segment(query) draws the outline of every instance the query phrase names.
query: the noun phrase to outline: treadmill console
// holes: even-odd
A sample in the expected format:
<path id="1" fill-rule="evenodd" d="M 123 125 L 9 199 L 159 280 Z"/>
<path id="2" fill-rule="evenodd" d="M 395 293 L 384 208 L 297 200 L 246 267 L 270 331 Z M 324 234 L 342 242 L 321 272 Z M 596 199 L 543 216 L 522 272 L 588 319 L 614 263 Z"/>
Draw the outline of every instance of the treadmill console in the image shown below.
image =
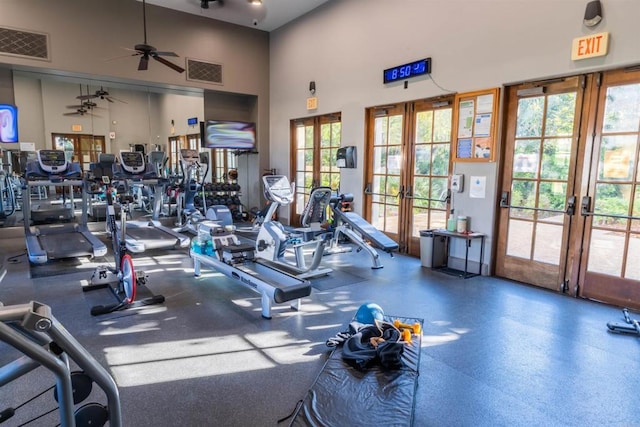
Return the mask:
<path id="1" fill-rule="evenodd" d="M 180 151 L 180 155 L 182 160 L 189 165 L 199 164 L 197 163 L 200 161 L 200 157 L 198 151 L 194 149 L 181 149 Z"/>
<path id="2" fill-rule="evenodd" d="M 291 184 L 286 176 L 274 175 L 266 175 L 262 177 L 265 190 L 265 195 L 267 199 L 281 204 L 286 205 L 292 202 L 294 198 L 294 193 L 291 187 Z"/>
<path id="3" fill-rule="evenodd" d="M 144 173 L 146 168 L 143 153 L 139 152 L 124 151 L 120 151 L 119 155 L 119 159 L 121 164 L 124 171 L 131 174 L 139 174 Z"/>
<path id="4" fill-rule="evenodd" d="M 68 166 L 68 163 L 65 156 L 65 152 L 61 150 L 43 150 L 37 150 L 37 158 L 40 166 L 43 171 L 47 173 L 54 174 L 66 171 Z"/>

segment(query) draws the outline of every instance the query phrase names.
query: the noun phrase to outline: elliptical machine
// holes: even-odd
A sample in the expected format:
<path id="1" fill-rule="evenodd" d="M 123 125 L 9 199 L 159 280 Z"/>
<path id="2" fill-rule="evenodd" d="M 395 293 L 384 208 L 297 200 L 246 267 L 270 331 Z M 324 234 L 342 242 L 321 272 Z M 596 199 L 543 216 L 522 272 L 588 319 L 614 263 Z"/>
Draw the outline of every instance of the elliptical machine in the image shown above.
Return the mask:
<path id="1" fill-rule="evenodd" d="M 99 181 L 105 188 L 107 204 L 106 213 L 107 230 L 110 231 L 115 263 L 114 269 L 105 265 L 99 266 L 95 269 L 89 283 L 83 286 L 84 292 L 108 287 L 117 300 L 115 304 L 105 305 L 99 305 L 92 307 L 91 314 L 95 316 L 129 308 L 164 303 L 165 299 L 163 295 L 154 295 L 145 299 L 136 301 L 137 287 L 147 284 L 147 275 L 143 272 L 135 272 L 133 260 L 127 251 L 125 240 L 126 232 L 126 218 L 133 197 L 125 194 L 119 195 L 120 215 L 120 227 L 117 226 L 114 198 L 114 188 L 112 180 L 113 174 L 112 169 L 115 162 L 115 155 L 102 153 L 99 156 L 99 163 L 91 165 L 91 173 L 94 182 Z"/>
<path id="2" fill-rule="evenodd" d="M 197 224 L 205 219 L 203 212 L 207 211 L 204 189 L 204 182 L 209 171 L 209 154 L 205 152 L 198 153 L 195 149 L 181 149 L 179 163 L 183 178 L 182 177 L 181 190 L 178 196 L 177 205 L 177 222 L 174 231 L 181 232 L 187 231 L 193 234 L 197 234 Z M 202 201 L 202 211 L 196 207 L 195 200 L 199 193 Z M 203 164 L 205 165 L 203 173 Z"/>
<path id="3" fill-rule="evenodd" d="M 262 177 L 265 197 L 271 202 L 259 230 L 256 242 L 256 256 L 277 263 L 276 267 L 299 278 L 311 278 L 329 274 L 333 269 L 319 267 L 327 240 L 330 235 L 326 233 L 318 235 L 318 230 L 313 230 L 309 228 L 295 229 L 295 233 L 288 233 L 279 222 L 272 220 L 273 215 L 279 206 L 288 206 L 294 199 L 294 191 L 287 177 L 280 175 L 266 175 Z M 313 252 L 311 264 L 307 266 L 304 254 L 305 248 L 312 248 Z M 295 260 L 295 265 L 285 259 L 287 249 L 293 249 Z"/>

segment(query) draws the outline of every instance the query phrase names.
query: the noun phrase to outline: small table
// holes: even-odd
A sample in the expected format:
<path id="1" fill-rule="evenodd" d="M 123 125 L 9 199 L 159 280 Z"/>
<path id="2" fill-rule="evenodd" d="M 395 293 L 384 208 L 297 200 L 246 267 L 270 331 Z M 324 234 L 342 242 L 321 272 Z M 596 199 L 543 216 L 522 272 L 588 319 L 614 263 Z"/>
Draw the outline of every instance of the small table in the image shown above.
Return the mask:
<path id="1" fill-rule="evenodd" d="M 482 233 L 472 232 L 461 233 L 442 229 L 432 231 L 434 238 L 440 236 L 446 238 L 446 252 L 447 256 L 444 265 L 440 267 L 433 267 L 448 274 L 455 275 L 466 279 L 467 278 L 473 277 L 481 275 L 484 256 L 484 241 L 486 236 Z M 466 240 L 465 261 L 464 270 L 455 269 L 448 267 L 448 262 L 450 246 L 450 238 L 462 239 Z M 468 265 L 469 249 L 473 241 L 480 239 L 480 255 L 478 273 L 470 273 L 468 270 Z"/>

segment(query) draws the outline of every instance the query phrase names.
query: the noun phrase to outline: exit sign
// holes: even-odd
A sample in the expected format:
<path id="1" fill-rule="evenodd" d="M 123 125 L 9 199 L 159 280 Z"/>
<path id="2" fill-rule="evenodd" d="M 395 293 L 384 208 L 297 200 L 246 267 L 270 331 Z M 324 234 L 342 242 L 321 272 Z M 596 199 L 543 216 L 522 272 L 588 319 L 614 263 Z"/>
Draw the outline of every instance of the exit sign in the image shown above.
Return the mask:
<path id="1" fill-rule="evenodd" d="M 579 60 L 607 55 L 608 51 L 608 41 L 609 33 L 607 32 L 577 38 L 573 39 L 571 60 Z"/>
<path id="2" fill-rule="evenodd" d="M 318 103 L 318 98 L 316 97 L 308 97 L 306 102 L 307 110 L 312 110 L 317 109 Z"/>

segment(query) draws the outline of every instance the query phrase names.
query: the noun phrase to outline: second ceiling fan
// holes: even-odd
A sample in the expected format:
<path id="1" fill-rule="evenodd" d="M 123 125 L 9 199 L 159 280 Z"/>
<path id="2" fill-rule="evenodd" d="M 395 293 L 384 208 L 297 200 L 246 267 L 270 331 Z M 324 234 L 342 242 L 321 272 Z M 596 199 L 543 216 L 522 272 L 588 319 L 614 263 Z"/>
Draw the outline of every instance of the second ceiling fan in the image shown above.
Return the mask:
<path id="1" fill-rule="evenodd" d="M 158 51 L 155 47 L 148 44 L 147 40 L 146 17 L 146 4 L 145 0 L 142 0 L 143 8 L 143 20 L 144 42 L 140 44 L 136 44 L 133 49 L 137 52 L 132 56 L 140 56 L 140 62 L 139 60 L 138 70 L 148 70 L 149 57 L 167 66 L 180 73 L 184 72 L 185 69 L 163 58 L 164 57 L 179 57 L 175 52 Z"/>

